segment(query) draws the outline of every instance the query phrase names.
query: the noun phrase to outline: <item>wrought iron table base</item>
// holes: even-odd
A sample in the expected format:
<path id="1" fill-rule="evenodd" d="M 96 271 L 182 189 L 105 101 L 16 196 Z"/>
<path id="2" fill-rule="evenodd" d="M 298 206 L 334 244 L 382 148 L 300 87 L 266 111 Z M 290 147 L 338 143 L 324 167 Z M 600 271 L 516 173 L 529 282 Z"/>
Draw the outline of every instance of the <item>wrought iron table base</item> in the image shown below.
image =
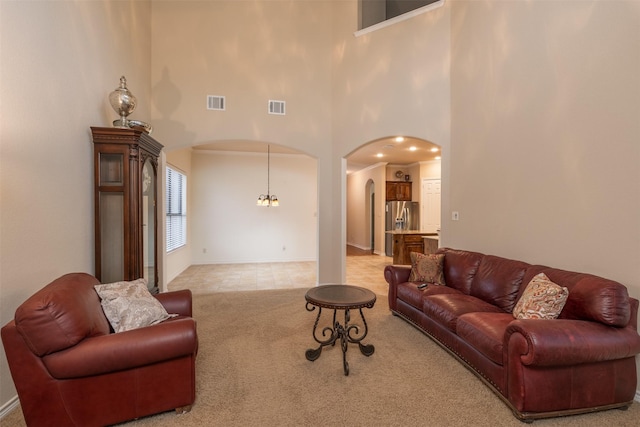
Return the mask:
<path id="1" fill-rule="evenodd" d="M 334 346 L 339 339 L 343 355 L 343 366 L 345 376 L 349 375 L 349 365 L 346 359 L 346 355 L 349 343 L 353 343 L 358 344 L 361 353 L 367 357 L 373 355 L 375 348 L 372 344 L 366 345 L 362 343 L 368 332 L 368 327 L 361 308 L 358 309 L 364 326 L 362 333 L 360 333 L 360 326 L 356 324 L 349 324 L 350 320 L 350 311 L 348 308 L 344 309 L 344 325 L 337 320 L 337 309 L 334 309 L 332 327 L 328 326 L 323 328 L 321 337 L 317 336 L 318 325 L 322 311 L 322 307 L 318 307 L 318 312 L 313 329 L 313 338 L 320 344 L 319 348 L 306 350 L 305 355 L 309 361 L 314 361 L 320 357 L 323 347 L 330 345 Z M 316 306 L 308 302 L 305 308 L 309 311 L 315 310 Z"/>

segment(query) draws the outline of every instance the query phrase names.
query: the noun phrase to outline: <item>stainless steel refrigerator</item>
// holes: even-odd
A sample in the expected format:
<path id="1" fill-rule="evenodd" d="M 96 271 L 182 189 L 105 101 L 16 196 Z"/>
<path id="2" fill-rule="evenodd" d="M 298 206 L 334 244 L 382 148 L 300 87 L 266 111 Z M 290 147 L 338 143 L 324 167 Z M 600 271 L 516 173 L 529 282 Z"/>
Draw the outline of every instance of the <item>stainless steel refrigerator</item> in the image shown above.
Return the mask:
<path id="1" fill-rule="evenodd" d="M 391 201 L 386 203 L 385 212 L 385 231 L 396 230 L 420 230 L 419 221 L 420 214 L 419 211 L 419 202 L 403 201 Z M 393 235 L 385 233 L 385 252 L 386 256 L 393 256 Z"/>

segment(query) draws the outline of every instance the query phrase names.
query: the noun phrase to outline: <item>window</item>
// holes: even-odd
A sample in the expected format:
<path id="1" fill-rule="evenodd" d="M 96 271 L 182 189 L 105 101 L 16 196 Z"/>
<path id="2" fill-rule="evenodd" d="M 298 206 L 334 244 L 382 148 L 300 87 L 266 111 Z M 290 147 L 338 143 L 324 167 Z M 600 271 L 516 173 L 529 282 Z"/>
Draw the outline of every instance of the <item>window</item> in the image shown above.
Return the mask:
<path id="1" fill-rule="evenodd" d="M 166 237 L 167 253 L 185 245 L 186 241 L 186 175 L 167 165 L 166 184 Z"/>
<path id="2" fill-rule="evenodd" d="M 428 11 L 441 6 L 444 4 L 444 0 L 359 0 L 358 4 L 359 6 L 358 26 L 359 30 L 356 35 L 364 34 L 372 30 L 374 30 Z"/>

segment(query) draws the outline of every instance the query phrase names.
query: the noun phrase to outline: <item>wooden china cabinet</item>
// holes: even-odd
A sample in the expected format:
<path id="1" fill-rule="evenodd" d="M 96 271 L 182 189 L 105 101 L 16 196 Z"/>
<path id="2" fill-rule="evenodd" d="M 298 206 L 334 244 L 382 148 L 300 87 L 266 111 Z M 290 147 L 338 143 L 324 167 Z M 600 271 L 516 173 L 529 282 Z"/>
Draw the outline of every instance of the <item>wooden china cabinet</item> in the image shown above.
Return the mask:
<path id="1" fill-rule="evenodd" d="M 96 277 L 103 283 L 142 278 L 146 278 L 149 290 L 153 293 L 158 293 L 158 232 L 157 219 L 158 159 L 163 146 L 142 129 L 107 127 L 91 127 L 94 149 L 95 256 Z"/>

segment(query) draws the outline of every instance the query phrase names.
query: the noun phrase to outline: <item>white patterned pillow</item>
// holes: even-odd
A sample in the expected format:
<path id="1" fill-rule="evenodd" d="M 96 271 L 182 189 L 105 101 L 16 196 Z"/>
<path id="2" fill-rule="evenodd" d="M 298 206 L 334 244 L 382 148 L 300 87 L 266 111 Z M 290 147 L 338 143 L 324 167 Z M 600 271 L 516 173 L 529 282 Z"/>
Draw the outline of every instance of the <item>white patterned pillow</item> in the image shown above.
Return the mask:
<path id="1" fill-rule="evenodd" d="M 562 311 L 568 297 L 568 288 L 560 286 L 551 281 L 544 273 L 540 273 L 531 280 L 514 308 L 513 313 L 514 318 L 519 319 L 556 319 Z"/>
<path id="2" fill-rule="evenodd" d="M 115 332 L 121 332 L 146 326 L 158 323 L 171 317 L 159 301 L 151 295 L 147 287 L 147 280 L 143 278 L 128 282 L 124 281 L 107 284 L 94 285 L 94 287 L 101 299 L 101 304 L 104 312 Z"/>

